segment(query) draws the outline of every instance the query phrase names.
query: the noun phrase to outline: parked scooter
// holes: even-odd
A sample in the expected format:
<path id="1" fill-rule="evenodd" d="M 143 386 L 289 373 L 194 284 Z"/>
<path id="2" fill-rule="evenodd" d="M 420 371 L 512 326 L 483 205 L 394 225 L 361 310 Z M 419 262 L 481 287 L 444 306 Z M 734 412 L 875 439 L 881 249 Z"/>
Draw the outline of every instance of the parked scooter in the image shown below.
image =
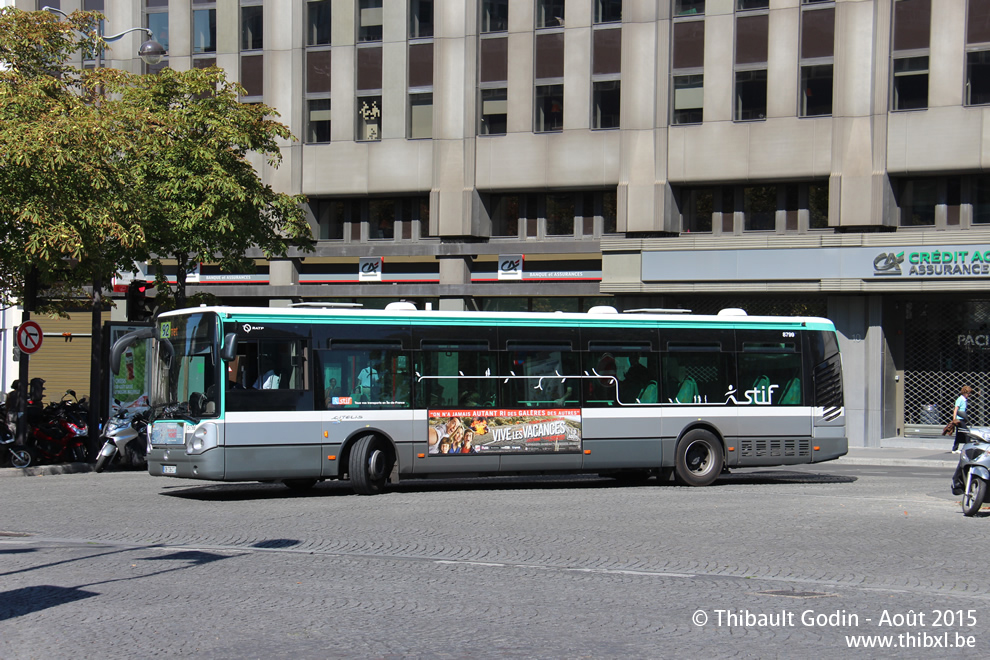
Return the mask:
<path id="1" fill-rule="evenodd" d="M 95 465 L 95 471 L 99 473 L 103 471 L 119 456 L 120 462 L 127 466 L 137 468 L 145 466 L 147 453 L 147 421 L 144 408 L 119 408 L 120 402 L 116 401 L 118 408 L 116 414 L 109 419 L 105 425 L 101 437 L 104 441 Z"/>
<path id="2" fill-rule="evenodd" d="M 16 445 L 15 437 L 6 423 L 4 406 L 0 405 L 0 418 L 0 456 L 3 462 L 9 461 L 12 466 L 18 468 L 24 468 L 29 467 L 32 461 L 32 457 L 30 453 L 25 447 Z"/>
<path id="3" fill-rule="evenodd" d="M 952 481 L 952 491 L 954 495 L 962 495 L 962 510 L 965 516 L 974 516 L 980 509 L 986 498 L 988 485 L 990 481 L 990 427 L 972 427 L 965 430 L 966 442 L 961 449 L 959 462 Z"/>

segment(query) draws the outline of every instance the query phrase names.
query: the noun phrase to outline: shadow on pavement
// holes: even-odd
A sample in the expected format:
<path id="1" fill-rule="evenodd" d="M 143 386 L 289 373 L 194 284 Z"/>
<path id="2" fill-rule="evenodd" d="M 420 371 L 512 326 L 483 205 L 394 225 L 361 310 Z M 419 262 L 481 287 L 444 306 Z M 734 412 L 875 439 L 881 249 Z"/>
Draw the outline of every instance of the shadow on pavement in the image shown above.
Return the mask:
<path id="1" fill-rule="evenodd" d="M 673 484 L 660 485 L 656 478 L 630 483 L 596 475 L 543 475 L 539 476 L 515 477 L 510 476 L 465 478 L 406 480 L 388 487 L 384 495 L 391 493 L 494 491 L 579 489 L 583 490 L 641 488 L 662 488 L 676 490 L 689 489 Z M 221 483 L 192 487 L 172 488 L 160 494 L 171 497 L 208 501 L 234 501 L 288 499 L 311 497 L 340 497 L 354 495 L 348 481 L 325 481 L 304 492 L 294 491 L 280 484 L 253 482 Z M 857 477 L 804 471 L 762 470 L 733 473 L 721 476 L 710 488 L 732 485 L 809 484 L 845 484 L 857 482 Z"/>

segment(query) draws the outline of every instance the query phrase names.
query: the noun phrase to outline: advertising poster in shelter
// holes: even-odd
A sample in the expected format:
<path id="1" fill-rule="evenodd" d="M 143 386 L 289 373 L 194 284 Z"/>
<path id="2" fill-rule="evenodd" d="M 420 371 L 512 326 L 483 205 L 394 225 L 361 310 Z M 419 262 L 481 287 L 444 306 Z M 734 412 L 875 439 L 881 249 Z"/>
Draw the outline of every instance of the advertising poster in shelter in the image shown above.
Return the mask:
<path id="1" fill-rule="evenodd" d="M 114 400 L 119 400 L 124 407 L 142 407 L 148 405 L 148 397 L 150 370 L 148 366 L 151 339 L 136 341 L 127 348 L 121 358 L 119 374 L 109 373 L 109 397 L 107 401 L 107 414 L 112 415 L 115 407 Z M 110 329 L 110 345 L 125 334 L 139 329 L 145 326 L 131 325 L 112 325 Z"/>
<path id="2" fill-rule="evenodd" d="M 429 453 L 437 455 L 457 455 L 503 453 L 523 454 L 528 453 L 576 453 L 581 451 L 581 417 L 579 409 L 463 409 L 459 410 L 428 410 Z"/>

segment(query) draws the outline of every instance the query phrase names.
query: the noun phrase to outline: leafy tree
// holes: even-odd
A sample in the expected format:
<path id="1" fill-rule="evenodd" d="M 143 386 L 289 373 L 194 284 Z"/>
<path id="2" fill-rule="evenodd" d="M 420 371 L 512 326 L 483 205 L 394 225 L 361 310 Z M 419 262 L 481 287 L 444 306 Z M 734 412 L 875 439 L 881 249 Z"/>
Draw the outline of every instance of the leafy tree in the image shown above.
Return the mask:
<path id="1" fill-rule="evenodd" d="M 105 278 L 133 261 L 130 253 L 144 241 L 137 221 L 130 171 L 134 148 L 128 134 L 131 122 L 121 115 L 117 102 L 100 102 L 101 93 L 119 93 L 132 76 L 112 69 L 81 70 L 68 63 L 74 53 L 89 57 L 106 45 L 98 34 L 98 12 L 76 12 L 64 20 L 47 12 L 25 12 L 10 7 L 0 9 L 0 173 L 0 303 L 22 305 L 35 287 L 47 290 L 39 309 L 50 309 L 59 299 L 80 297 L 83 286 Z"/>
<path id="2" fill-rule="evenodd" d="M 225 272 L 253 271 L 254 261 L 245 255 L 257 248 L 267 258 L 285 256 L 292 245 L 308 248 L 313 240 L 301 206 L 303 198 L 276 192 L 261 180 L 253 161 L 261 161 L 274 168 L 281 162 L 279 141 L 292 139 L 287 127 L 271 118 L 278 113 L 264 104 L 243 104 L 237 98 L 245 92 L 238 84 L 227 81 L 224 71 L 214 67 L 179 72 L 166 68 L 156 75 L 144 76 L 122 93 L 122 102 L 130 107 L 143 109 L 146 128 L 140 133 L 140 149 L 146 154 L 136 162 L 137 193 L 142 202 L 140 211 L 149 258 L 158 273 L 156 284 L 160 291 L 165 286 L 162 263 L 165 258 L 177 261 L 178 271 L 175 305 L 185 306 L 186 271 L 200 262 L 217 263 Z"/>

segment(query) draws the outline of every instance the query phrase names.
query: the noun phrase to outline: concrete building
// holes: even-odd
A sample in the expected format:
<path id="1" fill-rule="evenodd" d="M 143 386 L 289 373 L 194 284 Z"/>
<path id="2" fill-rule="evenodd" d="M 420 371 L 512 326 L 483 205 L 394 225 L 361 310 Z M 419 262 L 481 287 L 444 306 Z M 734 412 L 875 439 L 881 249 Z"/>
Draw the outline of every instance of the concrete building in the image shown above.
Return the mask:
<path id="1" fill-rule="evenodd" d="M 988 423 L 990 338 L 990 174 L 990 0 L 61 0 L 60 9 L 103 9 L 110 32 L 144 24 L 168 47 L 167 65 L 179 69 L 217 64 L 246 87 L 245 102 L 262 101 L 276 108 L 299 140 L 285 145 L 283 166 L 262 174 L 277 189 L 306 195 L 317 251 L 260 266 L 255 274 L 222 274 L 203 263 L 197 285 L 229 302 L 274 305 L 295 301 L 354 301 L 376 306 L 399 298 L 447 309 L 584 309 L 603 302 L 622 308 L 679 307 L 707 313 L 729 306 L 760 313 L 797 313 L 829 316 L 842 332 L 850 445 L 877 445 L 883 437 L 929 433 L 949 419 L 952 401 L 964 383 L 978 389 L 971 402 L 976 423 Z M 138 71 L 137 35 L 114 44 L 110 65 Z M 16 1 L 17 6 L 33 10 L 54 0 Z"/>

